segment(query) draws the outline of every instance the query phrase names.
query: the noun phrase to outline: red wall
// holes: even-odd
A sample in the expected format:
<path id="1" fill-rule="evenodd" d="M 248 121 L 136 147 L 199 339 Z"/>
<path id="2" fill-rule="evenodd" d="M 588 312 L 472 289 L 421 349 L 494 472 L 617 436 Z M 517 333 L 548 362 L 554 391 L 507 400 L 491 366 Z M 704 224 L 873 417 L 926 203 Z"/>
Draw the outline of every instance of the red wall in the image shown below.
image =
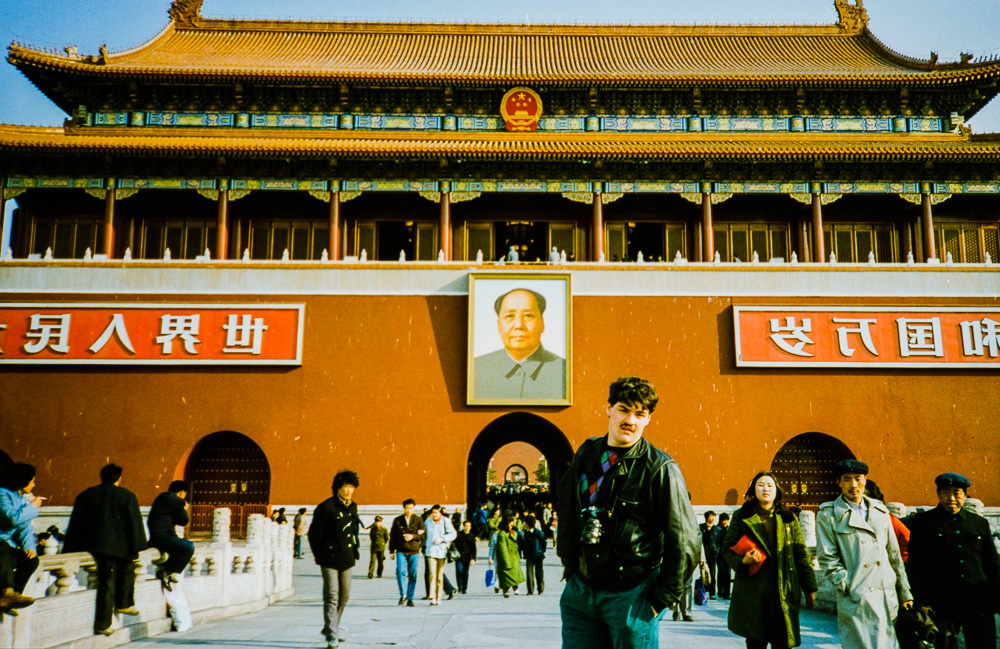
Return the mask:
<path id="1" fill-rule="evenodd" d="M 36 493 L 50 497 L 49 505 L 70 505 L 77 492 L 97 481 L 98 469 L 110 460 L 125 466 L 124 485 L 136 491 L 145 506 L 172 480 L 192 446 L 209 433 L 231 429 L 251 437 L 265 452 L 272 468 L 272 503 L 314 503 L 326 497 L 335 471 L 352 467 L 360 473 L 359 503 L 390 504 L 411 496 L 424 503 L 464 501 L 468 450 L 480 430 L 510 407 L 466 407 L 467 298 L 463 296 L 307 296 L 303 364 L 300 368 L 242 368 L 0 367 L 0 450 L 39 467 Z M 640 374 L 656 383 L 662 397 L 646 436 L 679 460 L 696 503 L 721 503 L 730 488 L 742 493 L 753 472 L 768 467 L 780 446 L 795 435 L 813 431 L 835 436 L 872 467 L 872 476 L 893 499 L 915 504 L 934 502 L 933 476 L 944 471 L 958 471 L 972 478 L 971 495 L 1000 506 L 1000 421 L 995 417 L 1000 371 L 736 369 L 730 298 L 574 297 L 574 406 L 526 408 L 562 429 L 573 447 L 607 429 L 603 405 L 608 383 L 621 374 Z M 894 300 L 882 303 L 997 306 L 994 300 Z M 209 301 L 200 296 L 129 296 L 137 301 Z M 859 304 L 858 300 L 793 300 L 797 304 Z M 96 302 L 114 301 L 116 296 L 86 296 Z M 261 298 L 231 297 L 232 302 L 268 301 Z M 739 299 L 740 304 L 764 304 L 767 300 Z M 289 302 L 287 295 L 269 301 Z"/>

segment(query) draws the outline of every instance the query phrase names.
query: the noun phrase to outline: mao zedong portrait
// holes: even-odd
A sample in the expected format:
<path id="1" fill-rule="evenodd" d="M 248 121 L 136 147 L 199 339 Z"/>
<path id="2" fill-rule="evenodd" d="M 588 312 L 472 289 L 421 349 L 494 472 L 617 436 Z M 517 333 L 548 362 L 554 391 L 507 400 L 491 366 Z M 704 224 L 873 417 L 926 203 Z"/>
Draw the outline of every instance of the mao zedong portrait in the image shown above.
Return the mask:
<path id="1" fill-rule="evenodd" d="M 565 359 L 542 347 L 541 336 L 545 329 L 544 318 L 546 300 L 543 295 L 526 288 L 515 288 L 497 298 L 494 304 L 498 319 L 498 333 L 505 348 L 474 358 L 474 392 L 476 399 L 565 399 Z"/>

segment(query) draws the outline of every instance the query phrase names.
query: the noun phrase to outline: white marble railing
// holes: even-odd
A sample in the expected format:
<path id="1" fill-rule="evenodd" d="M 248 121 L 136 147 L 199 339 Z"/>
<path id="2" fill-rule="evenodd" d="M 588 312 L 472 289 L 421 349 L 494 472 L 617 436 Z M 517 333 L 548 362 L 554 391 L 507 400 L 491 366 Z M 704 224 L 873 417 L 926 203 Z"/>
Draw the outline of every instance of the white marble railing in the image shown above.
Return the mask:
<path id="1" fill-rule="evenodd" d="M 35 604 L 19 611 L 19 615 L 0 617 L 0 647 L 23 648 L 43 648 L 72 643 L 74 649 L 115 646 L 143 637 L 158 635 L 172 629 L 166 602 L 152 562 L 160 554 L 151 549 L 141 553 L 135 562 L 136 576 L 135 598 L 139 616 L 116 615 L 113 624 L 116 633 L 108 638 L 93 634 L 96 588 L 96 564 L 89 553 L 55 554 L 40 556 L 40 565 L 24 593 L 37 599 Z M 251 516 L 247 542 L 232 542 L 229 537 L 229 510 L 220 509 L 216 511 L 213 539 L 195 542 L 195 553 L 179 584 L 174 586 L 185 593 L 195 624 L 261 609 L 292 594 L 292 531 L 289 525 L 280 526 L 260 515 Z"/>

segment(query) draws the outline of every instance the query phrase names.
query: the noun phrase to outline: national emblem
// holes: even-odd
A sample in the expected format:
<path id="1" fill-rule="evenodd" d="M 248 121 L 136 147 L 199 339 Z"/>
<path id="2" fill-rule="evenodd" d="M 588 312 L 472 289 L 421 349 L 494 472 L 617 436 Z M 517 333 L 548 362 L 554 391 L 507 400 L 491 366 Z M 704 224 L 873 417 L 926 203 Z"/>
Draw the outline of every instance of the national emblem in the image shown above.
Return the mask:
<path id="1" fill-rule="evenodd" d="M 502 99 L 500 110 L 501 114 L 505 121 L 505 128 L 509 131 L 537 131 L 539 119 L 542 113 L 542 101 L 537 93 L 527 87 L 515 87 L 507 92 Z"/>

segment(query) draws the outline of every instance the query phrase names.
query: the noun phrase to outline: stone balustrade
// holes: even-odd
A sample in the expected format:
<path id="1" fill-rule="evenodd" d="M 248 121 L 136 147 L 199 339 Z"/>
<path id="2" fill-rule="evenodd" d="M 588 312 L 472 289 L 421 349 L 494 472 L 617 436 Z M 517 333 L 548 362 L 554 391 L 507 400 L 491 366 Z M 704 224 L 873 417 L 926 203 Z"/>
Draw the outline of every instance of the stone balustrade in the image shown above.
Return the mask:
<path id="1" fill-rule="evenodd" d="M 141 553 L 135 562 L 136 578 L 135 598 L 139 616 L 115 616 L 114 635 L 107 637 L 93 635 L 96 588 L 96 564 L 89 553 L 49 554 L 40 557 L 40 565 L 24 593 L 37 599 L 35 604 L 19 611 L 19 615 L 0 617 L 0 647 L 23 648 L 40 648 L 70 645 L 76 649 L 117 646 L 138 638 L 159 635 L 170 630 L 172 625 L 163 591 L 151 561 L 159 556 L 159 551 L 151 549 Z M 195 553 L 178 587 L 186 596 L 195 624 L 261 609 L 292 594 L 292 556 L 293 534 L 290 525 L 280 526 L 258 514 L 251 524 L 259 531 L 246 542 L 232 542 L 229 538 L 228 510 L 220 509 L 216 511 L 216 533 L 211 540 L 195 541 Z"/>

